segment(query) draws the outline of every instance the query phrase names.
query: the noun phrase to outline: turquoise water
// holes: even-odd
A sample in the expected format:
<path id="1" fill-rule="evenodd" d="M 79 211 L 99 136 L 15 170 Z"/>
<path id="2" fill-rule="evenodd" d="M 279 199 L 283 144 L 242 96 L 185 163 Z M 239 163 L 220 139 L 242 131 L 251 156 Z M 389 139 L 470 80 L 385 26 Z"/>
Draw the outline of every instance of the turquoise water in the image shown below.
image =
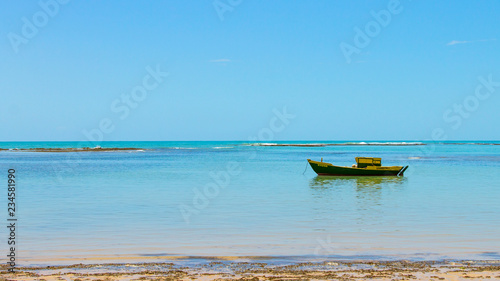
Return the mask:
<path id="1" fill-rule="evenodd" d="M 477 142 L 456 144 L 448 143 L 417 146 L 336 146 L 314 147 L 250 146 L 242 142 L 104 142 L 101 147 L 139 147 L 147 150 L 109 152 L 51 153 L 11 151 L 0 151 L 0 167 L 5 179 L 9 168 L 17 169 L 18 260 L 22 264 L 35 264 L 50 259 L 61 262 L 66 258 L 73 264 L 90 257 L 126 256 L 139 257 L 181 255 L 224 256 L 298 256 L 307 259 L 364 257 L 426 259 L 500 259 L 500 146 Z M 306 165 L 306 158 L 350 166 L 356 156 L 381 157 L 384 165 L 411 165 L 404 177 L 353 178 L 319 177 Z M 77 142 L 2 142 L 0 148 L 63 147 L 77 147 Z M 7 252 L 7 244 L 3 242 L 1 250 Z M 7 200 L 5 196 L 2 202 L 7 210 Z M 7 212 L 3 212 L 2 220 L 6 222 Z M 285 143 L 316 143 L 312 142 L 280 142 Z"/>

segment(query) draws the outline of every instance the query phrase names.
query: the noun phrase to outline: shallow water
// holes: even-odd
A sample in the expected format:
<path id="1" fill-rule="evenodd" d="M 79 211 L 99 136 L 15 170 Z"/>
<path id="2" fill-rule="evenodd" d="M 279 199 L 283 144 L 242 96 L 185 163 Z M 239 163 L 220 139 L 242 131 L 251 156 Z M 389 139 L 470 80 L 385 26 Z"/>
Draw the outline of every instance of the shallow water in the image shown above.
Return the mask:
<path id="1" fill-rule="evenodd" d="M 142 151 L 52 153 L 8 151 L 0 151 L 0 167 L 6 177 L 8 168 L 15 168 L 18 181 L 18 260 L 23 264 L 39 263 L 48 258 L 58 260 L 68 258 L 75 263 L 84 258 L 120 256 L 148 257 L 180 255 L 233 256 L 300 256 L 316 259 L 324 257 L 358 257 L 428 259 L 456 258 L 477 259 L 500 259 L 500 145 L 444 144 L 417 146 L 337 146 L 315 147 L 249 146 L 241 142 L 106 142 L 101 147 L 135 147 L 149 149 Z M 381 157 L 384 165 L 411 165 L 404 177 L 351 178 L 317 177 L 306 163 L 307 158 L 351 166 L 356 156 Z M 59 147 L 76 147 L 78 143 L 63 142 L 59 143 L 0 143 L 0 148 Z M 2 243 L 2 251 L 7 252 L 6 243 Z M 1 218 L 6 221 L 6 211 Z"/>

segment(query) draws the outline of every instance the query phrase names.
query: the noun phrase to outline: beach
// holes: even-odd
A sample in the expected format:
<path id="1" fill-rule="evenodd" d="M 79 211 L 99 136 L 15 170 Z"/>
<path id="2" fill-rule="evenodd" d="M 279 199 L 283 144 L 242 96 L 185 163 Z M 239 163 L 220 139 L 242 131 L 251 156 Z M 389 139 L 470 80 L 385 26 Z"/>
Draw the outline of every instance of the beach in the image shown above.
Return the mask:
<path id="1" fill-rule="evenodd" d="M 283 265 L 270 264 L 262 261 L 254 261 L 238 262 L 214 259 L 203 265 L 184 266 L 173 263 L 135 263 L 80 265 L 19 268 L 15 275 L 2 273 L 3 278 L 19 280 L 141 280 L 243 280 L 249 281 L 266 280 L 376 280 L 382 281 L 399 280 L 500 280 L 500 262 L 482 261 L 411 262 L 406 260 L 396 261 L 328 261 L 313 263 L 299 263 Z"/>

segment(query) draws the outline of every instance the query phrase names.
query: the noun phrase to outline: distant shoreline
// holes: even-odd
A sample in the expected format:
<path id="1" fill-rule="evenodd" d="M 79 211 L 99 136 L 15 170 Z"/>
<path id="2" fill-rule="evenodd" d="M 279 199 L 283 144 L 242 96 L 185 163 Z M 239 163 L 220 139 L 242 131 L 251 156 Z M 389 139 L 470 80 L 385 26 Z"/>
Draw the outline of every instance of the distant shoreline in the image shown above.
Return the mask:
<path id="1" fill-rule="evenodd" d="M 124 148 L 115 148 L 117 147 L 110 148 L 96 147 L 92 148 L 88 147 L 84 147 L 80 148 L 30 148 L 8 149 L 0 148 L 0 151 L 10 151 L 33 152 L 92 152 L 115 151 L 138 151 L 145 150 L 147 149 L 139 148 L 134 148 L 130 147 Z"/>
<path id="2" fill-rule="evenodd" d="M 385 143 L 381 142 L 377 142 L 369 143 L 362 142 L 358 143 L 296 143 L 298 144 L 292 143 L 260 143 L 244 144 L 250 146 L 276 146 L 281 147 L 279 146 L 288 147 L 286 146 L 293 147 L 316 147 L 339 146 L 422 146 L 429 145 L 428 143 L 416 142 L 407 142 L 409 143 L 401 142 L 389 142 Z M 430 144 L 454 145 L 500 145 L 500 143 L 462 143 L 458 142 L 454 143 L 444 143 L 440 142 L 434 143 L 434 142 Z"/>
<path id="3" fill-rule="evenodd" d="M 229 143 L 225 142 L 219 145 L 216 142 L 213 147 L 206 147 L 202 146 L 198 147 L 194 147 L 191 145 L 185 147 L 181 145 L 173 146 L 164 145 L 158 146 L 132 147 L 103 147 L 99 146 L 93 147 L 50 147 L 50 143 L 47 143 L 46 147 L 29 147 L 29 145 L 19 145 L 22 147 L 12 147 L 0 148 L 0 151 L 19 152 L 105 152 L 128 151 L 137 151 L 171 149 L 215 149 L 232 148 L 244 146 L 249 147 L 308 147 L 312 148 L 317 147 L 331 147 L 340 146 L 344 147 L 355 146 L 378 146 L 391 147 L 416 146 L 439 145 L 467 145 L 496 146 L 500 145 L 500 142 L 473 142 L 469 143 L 465 142 L 340 142 L 336 143 L 326 142 L 325 143 L 319 142 L 296 142 L 280 142 L 269 143 L 264 142 L 242 143 Z"/>
<path id="4" fill-rule="evenodd" d="M 309 143 L 311 144 L 305 143 L 300 143 L 296 144 L 292 143 L 257 143 L 247 144 L 250 146 L 283 146 L 306 147 L 314 147 L 337 146 L 411 146 L 426 145 L 428 144 L 417 142 L 419 143 L 366 143 L 360 142 L 362 143 Z"/>

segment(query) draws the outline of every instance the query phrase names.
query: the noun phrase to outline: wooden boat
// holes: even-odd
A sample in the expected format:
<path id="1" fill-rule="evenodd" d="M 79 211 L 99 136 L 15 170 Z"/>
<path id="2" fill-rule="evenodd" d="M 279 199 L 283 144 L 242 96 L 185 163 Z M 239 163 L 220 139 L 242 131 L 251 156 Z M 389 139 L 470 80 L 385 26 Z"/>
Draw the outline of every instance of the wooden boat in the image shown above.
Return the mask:
<path id="1" fill-rule="evenodd" d="M 404 171 L 409 167 L 407 166 L 381 166 L 381 158 L 363 157 L 356 157 L 356 164 L 351 167 L 337 166 L 330 163 L 323 162 L 321 158 L 321 162 L 310 160 L 312 159 L 307 159 L 313 170 L 319 175 L 342 176 L 403 176 Z"/>

